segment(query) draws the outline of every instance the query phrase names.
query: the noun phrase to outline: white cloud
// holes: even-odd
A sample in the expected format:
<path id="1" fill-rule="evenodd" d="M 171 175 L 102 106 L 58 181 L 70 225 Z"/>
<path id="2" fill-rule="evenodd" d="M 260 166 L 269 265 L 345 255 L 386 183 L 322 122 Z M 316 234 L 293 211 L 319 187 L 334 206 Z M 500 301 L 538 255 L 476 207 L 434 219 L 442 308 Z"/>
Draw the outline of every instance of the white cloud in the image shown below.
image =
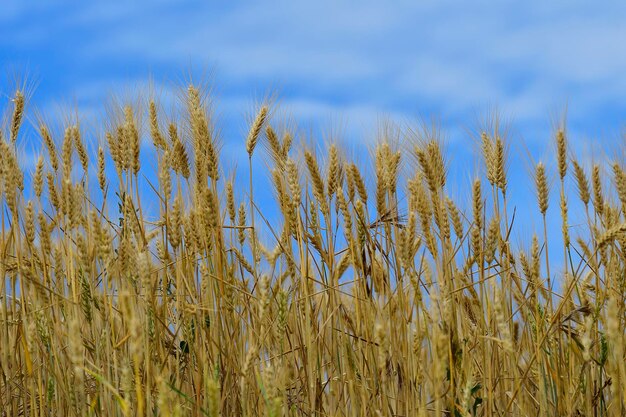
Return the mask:
<path id="1" fill-rule="evenodd" d="M 620 104 L 626 91 L 626 55 L 620 53 L 626 30 L 622 23 L 626 10 L 621 3 L 590 5 L 585 3 L 501 2 L 458 3 L 433 1 L 413 3 L 334 2 L 324 0 L 316 2 L 289 2 L 210 5 L 203 2 L 130 2 L 96 3 L 67 9 L 62 18 L 41 22 L 37 33 L 31 25 L 20 26 L 14 22 L 26 20 L 23 6 L 11 5 L 15 37 L 33 45 L 48 33 L 60 42 L 63 36 L 70 38 L 76 61 L 96 66 L 119 62 L 131 62 L 141 65 L 164 65 L 170 68 L 215 67 L 219 81 L 232 90 L 263 84 L 277 87 L 300 115 L 322 115 L 326 110 L 348 114 L 349 123 L 367 124 L 379 111 L 405 116 L 414 112 L 441 112 L 445 118 L 459 119 L 478 109 L 495 104 L 531 128 L 544 125 L 554 108 L 568 103 L 572 120 L 589 116 L 589 109 Z"/>

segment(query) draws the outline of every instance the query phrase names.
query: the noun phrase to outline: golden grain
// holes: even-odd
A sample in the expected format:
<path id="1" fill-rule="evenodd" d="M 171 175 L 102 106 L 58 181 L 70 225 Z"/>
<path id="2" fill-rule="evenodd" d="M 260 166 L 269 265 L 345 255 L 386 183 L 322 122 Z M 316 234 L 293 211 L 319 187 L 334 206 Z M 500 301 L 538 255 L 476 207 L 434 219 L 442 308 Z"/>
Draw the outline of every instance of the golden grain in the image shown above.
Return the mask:
<path id="1" fill-rule="evenodd" d="M 544 227 L 542 238 L 528 228 L 527 213 L 507 214 L 507 189 L 519 192 L 508 182 L 506 137 L 481 135 L 486 178 L 474 177 L 466 200 L 452 200 L 444 152 L 434 133 L 413 149 L 416 163 L 411 165 L 385 134 L 372 160 L 373 172 L 362 170 L 335 145 L 301 154 L 291 147 L 298 132 L 290 128 L 277 132 L 268 124 L 269 110 L 263 105 L 251 124 L 242 155 L 250 162 L 262 133 L 271 161 L 253 175 L 267 177 L 268 189 L 259 190 L 256 179 L 247 191 L 238 186 L 233 165 L 230 180 L 220 181 L 219 141 L 208 99 L 193 85 L 182 100 L 187 112 L 170 120 L 162 134 L 156 102 L 119 108 L 106 124 L 106 144 L 90 155 L 77 125 L 66 126 L 59 159 L 53 138 L 45 124 L 37 126 L 48 157 L 39 157 L 30 183 L 20 165 L 22 104 L 8 105 L 8 137 L 0 136 L 0 192 L 3 205 L 0 245 L 0 415 L 168 415 L 177 416 L 420 415 L 622 415 L 626 374 L 623 319 L 626 176 L 620 164 L 610 165 L 612 182 L 604 174 L 607 167 L 594 164 L 589 181 L 577 160 L 570 159 L 582 207 L 572 204 L 565 181 L 568 167 L 565 128 L 556 132 L 555 164 L 560 181 L 561 240 L 547 232 L 550 184 L 546 165 L 539 163 L 531 174 Z M 142 114 L 147 114 L 155 162 L 149 160 L 140 143 Z M 73 151 L 84 170 L 97 165 L 98 186 L 73 170 Z M 564 260 L 548 256 L 548 245 L 562 245 Z M 483 193 L 483 179 L 494 188 L 493 200 Z M 529 238 L 529 252 L 515 249 Z M 367 206 L 370 191 L 376 198 Z"/>

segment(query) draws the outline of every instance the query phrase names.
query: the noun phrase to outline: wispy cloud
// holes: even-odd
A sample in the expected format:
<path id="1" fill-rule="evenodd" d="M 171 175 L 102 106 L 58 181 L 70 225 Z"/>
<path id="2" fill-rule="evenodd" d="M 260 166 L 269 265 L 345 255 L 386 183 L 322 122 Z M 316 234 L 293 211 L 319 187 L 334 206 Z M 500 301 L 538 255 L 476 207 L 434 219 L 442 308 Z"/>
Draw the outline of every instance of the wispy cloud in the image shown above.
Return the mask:
<path id="1" fill-rule="evenodd" d="M 215 69 L 225 101 L 275 87 L 300 116 L 308 114 L 315 118 L 338 108 L 369 130 L 374 114 L 389 114 L 402 118 L 431 112 L 454 122 L 470 118 L 477 109 L 498 105 L 532 131 L 549 125 L 550 112 L 567 104 L 570 120 L 581 125 L 581 131 L 601 126 L 615 132 L 619 127 L 618 110 L 607 116 L 606 108 L 626 110 L 622 98 L 626 92 L 626 55 L 619 53 L 626 35 L 626 6 L 617 2 L 597 6 L 584 3 L 496 2 L 398 2 L 391 5 L 378 2 L 333 2 L 326 0 L 315 2 L 278 1 L 269 6 L 263 2 L 230 3 L 218 5 L 201 2 L 148 1 L 95 3 L 78 6 L 73 3 L 42 3 L 34 9 L 12 0 L 0 17 L 3 27 L 2 48 L 24 48 L 42 73 L 47 74 L 45 62 L 38 62 L 37 54 L 48 58 L 63 86 L 92 84 L 94 88 L 121 79 L 136 78 L 149 71 L 155 75 L 173 78 L 188 68 Z"/>

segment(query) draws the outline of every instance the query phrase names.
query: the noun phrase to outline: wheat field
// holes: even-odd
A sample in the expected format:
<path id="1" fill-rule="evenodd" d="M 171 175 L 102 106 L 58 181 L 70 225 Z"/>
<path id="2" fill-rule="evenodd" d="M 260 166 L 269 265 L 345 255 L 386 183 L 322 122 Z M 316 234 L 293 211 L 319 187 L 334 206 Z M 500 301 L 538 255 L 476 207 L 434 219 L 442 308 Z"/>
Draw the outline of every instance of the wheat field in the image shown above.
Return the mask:
<path id="1" fill-rule="evenodd" d="M 508 183 L 508 139 L 495 127 L 478 134 L 478 170 L 465 202 L 450 198 L 447 159 L 435 130 L 425 127 L 393 136 L 381 131 L 369 164 L 354 164 L 338 142 L 306 147 L 297 130 L 273 122 L 273 105 L 260 105 L 242 141 L 247 176 L 234 180 L 227 158 L 223 159 L 211 101 L 203 89 L 190 84 L 177 99 L 178 112 L 173 117 L 158 100 L 150 98 L 111 108 L 95 136 L 71 116 L 57 129 L 47 125 L 45 115 L 28 118 L 28 94 L 18 89 L 7 104 L 0 142 L 1 235 L 0 242 L 0 416 L 626 416 L 626 368 L 624 308 L 626 253 L 626 172 L 619 161 L 583 163 L 570 151 L 565 125 L 554 130 L 552 160 L 532 166 L 531 180 L 536 193 L 535 213 L 541 224 L 526 246 L 513 242 L 514 229 L 525 227 L 508 201 L 516 186 Z M 31 169 L 22 165 L 24 129 L 31 129 L 38 158 Z M 562 237 L 548 233 L 548 211 L 560 214 Z M 575 204 L 585 220 L 574 229 L 567 215 Z M 255 186 L 260 175 L 270 180 L 272 191 Z M 262 204 L 271 193 L 276 204 Z M 146 146 L 155 159 L 145 160 Z"/>

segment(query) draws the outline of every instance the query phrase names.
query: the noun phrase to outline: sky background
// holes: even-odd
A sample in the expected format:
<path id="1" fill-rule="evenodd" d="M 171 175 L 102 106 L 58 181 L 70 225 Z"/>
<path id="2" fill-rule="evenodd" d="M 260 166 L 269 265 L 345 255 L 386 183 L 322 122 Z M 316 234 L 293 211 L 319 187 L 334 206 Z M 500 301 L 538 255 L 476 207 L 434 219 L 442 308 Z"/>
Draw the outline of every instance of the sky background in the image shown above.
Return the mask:
<path id="1" fill-rule="evenodd" d="M 602 158 L 600 148 L 612 150 L 622 139 L 622 122 L 626 104 L 626 2 L 462 2 L 432 1 L 409 2 L 285 1 L 261 2 L 119 1 L 87 2 L 3 0 L 0 9 L 0 109 L 6 106 L 15 85 L 16 74 L 37 84 L 30 105 L 46 115 L 69 106 L 78 109 L 86 123 L 102 114 L 104 101 L 113 93 L 130 95 L 149 86 L 166 95 L 193 80 L 210 83 L 222 131 L 223 157 L 240 162 L 250 115 L 256 102 L 274 92 L 281 109 L 296 120 L 299 128 L 321 141 L 329 131 L 360 159 L 375 142 L 378 121 L 388 118 L 403 126 L 412 125 L 421 118 L 438 120 L 444 134 L 454 182 L 450 186 L 451 195 L 465 199 L 478 164 L 468 157 L 473 147 L 467 131 L 474 129 L 496 108 L 510 125 L 512 202 L 522 211 L 536 211 L 529 175 L 530 160 L 545 160 L 553 170 L 551 143 L 555 121 L 561 120 L 566 110 L 570 145 L 583 161 Z M 558 194 L 553 192 L 550 211 L 558 215 Z M 555 220 L 551 233 L 559 234 L 560 224 Z M 538 220 L 530 215 L 529 224 L 536 224 Z"/>

